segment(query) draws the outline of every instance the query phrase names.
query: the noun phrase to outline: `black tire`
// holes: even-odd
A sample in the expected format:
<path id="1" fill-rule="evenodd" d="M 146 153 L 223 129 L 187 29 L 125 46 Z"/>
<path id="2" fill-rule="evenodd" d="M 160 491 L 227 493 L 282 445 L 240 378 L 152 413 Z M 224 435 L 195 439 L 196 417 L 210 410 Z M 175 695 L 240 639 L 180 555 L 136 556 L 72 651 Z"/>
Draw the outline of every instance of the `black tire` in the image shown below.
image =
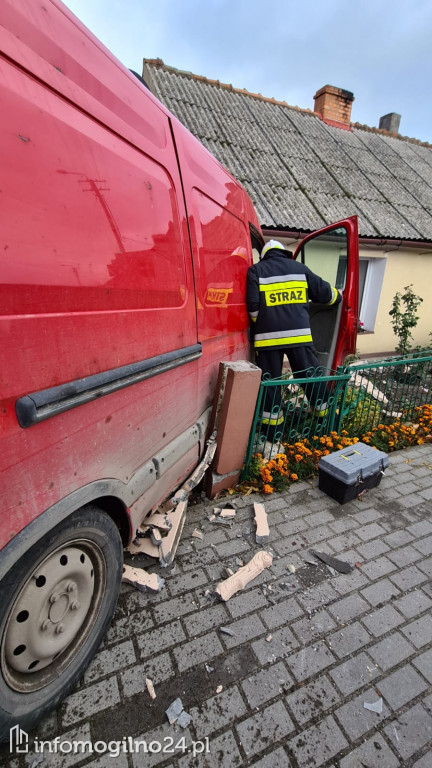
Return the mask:
<path id="1" fill-rule="evenodd" d="M 0 583 L 0 742 L 9 739 L 9 729 L 17 724 L 28 732 L 64 699 L 84 672 L 99 647 L 114 613 L 122 575 L 123 553 L 120 535 L 113 521 L 95 506 L 87 505 L 59 524 L 28 551 L 15 565 Z"/>

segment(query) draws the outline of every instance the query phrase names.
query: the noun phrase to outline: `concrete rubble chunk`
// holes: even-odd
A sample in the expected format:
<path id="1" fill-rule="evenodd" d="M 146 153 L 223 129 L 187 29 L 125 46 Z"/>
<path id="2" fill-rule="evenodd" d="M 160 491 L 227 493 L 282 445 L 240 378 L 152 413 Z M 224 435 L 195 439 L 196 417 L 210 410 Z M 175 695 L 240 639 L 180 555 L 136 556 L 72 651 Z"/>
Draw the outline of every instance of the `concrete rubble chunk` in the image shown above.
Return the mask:
<path id="1" fill-rule="evenodd" d="M 146 677 L 146 681 L 145 679 L 147 689 L 150 696 L 153 701 L 156 697 L 156 695 L 154 687 L 152 680 Z"/>
<path id="2" fill-rule="evenodd" d="M 258 576 L 264 569 L 268 568 L 272 565 L 273 559 L 272 555 L 268 552 L 262 550 L 256 553 L 248 563 L 227 579 L 219 583 L 215 591 L 223 601 L 227 601 L 237 592 L 244 588 L 247 584 Z"/>
<path id="3" fill-rule="evenodd" d="M 192 720 L 192 719 L 191 715 L 184 710 L 183 710 L 177 720 L 177 725 L 178 725 L 182 728 L 187 728 Z"/>
<path id="4" fill-rule="evenodd" d="M 174 701 L 173 701 L 166 711 L 166 715 L 170 724 L 170 725 L 176 722 L 181 714 L 183 710 L 183 705 L 181 700 L 182 699 L 178 698 Z"/>
<path id="5" fill-rule="evenodd" d="M 164 586 L 165 582 L 156 573 L 150 574 L 146 571 L 144 569 L 134 568 L 128 565 L 123 566 L 122 582 L 131 584 L 141 591 L 150 590 L 148 591 L 159 592 Z"/>
<path id="6" fill-rule="evenodd" d="M 263 544 L 268 542 L 269 536 L 269 529 L 267 516 L 264 505 L 260 503 L 254 503 L 254 509 L 256 529 L 256 544 Z"/>

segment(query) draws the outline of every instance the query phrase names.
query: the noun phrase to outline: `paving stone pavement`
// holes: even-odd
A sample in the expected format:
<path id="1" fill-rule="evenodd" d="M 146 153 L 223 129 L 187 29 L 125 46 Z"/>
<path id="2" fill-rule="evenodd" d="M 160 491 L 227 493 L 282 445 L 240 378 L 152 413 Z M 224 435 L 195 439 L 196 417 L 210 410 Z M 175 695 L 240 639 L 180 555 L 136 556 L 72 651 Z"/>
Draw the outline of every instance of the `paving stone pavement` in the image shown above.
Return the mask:
<path id="1" fill-rule="evenodd" d="M 428 768 L 432 761 L 432 445 L 422 445 L 391 454 L 389 468 L 379 487 L 368 492 L 364 497 L 341 506 L 318 489 L 317 481 L 296 483 L 288 491 L 270 496 L 234 496 L 238 511 L 231 528 L 212 525 L 207 519 L 213 503 L 208 500 L 190 507 L 173 569 L 152 568 L 165 578 L 165 588 L 158 595 L 145 594 L 123 584 L 116 613 L 104 643 L 77 689 L 33 733 L 40 739 L 90 740 L 92 744 L 142 740 L 152 749 L 147 754 L 122 751 L 115 757 L 106 754 L 43 754 L 42 768 L 119 766 L 123 768 L 231 766 L 322 768 Z M 260 548 L 273 552 L 273 565 L 226 603 L 218 601 L 212 592 L 228 566 L 235 570 Z M 303 561 L 310 546 L 357 565 L 352 573 L 335 575 L 323 564 L 313 566 Z M 269 544 L 259 548 L 254 541 L 253 501 L 265 502 L 270 528 Z M 186 730 L 168 723 L 164 710 L 179 696 L 192 719 Z M 0 749 L 0 764 L 8 768 L 29 768 L 36 755 L 11 756 L 4 746 Z M 145 677 L 152 678 L 157 696 L 152 702 L 145 686 Z M 363 705 L 382 699 L 382 713 L 370 712 Z M 192 742 L 209 752 L 192 756 Z M 196 527 L 205 533 L 202 541 L 190 536 Z M 221 633 L 221 626 L 234 634 Z"/>

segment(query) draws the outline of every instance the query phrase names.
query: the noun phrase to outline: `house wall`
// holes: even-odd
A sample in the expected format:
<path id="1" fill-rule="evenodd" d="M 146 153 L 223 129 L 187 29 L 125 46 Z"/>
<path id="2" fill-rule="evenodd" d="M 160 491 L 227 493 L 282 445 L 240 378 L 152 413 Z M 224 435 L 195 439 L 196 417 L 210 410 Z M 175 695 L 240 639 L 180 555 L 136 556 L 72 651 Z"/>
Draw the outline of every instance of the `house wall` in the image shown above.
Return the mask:
<path id="1" fill-rule="evenodd" d="M 432 248 L 428 251 L 424 248 L 394 248 L 390 245 L 381 247 L 367 246 L 360 244 L 359 259 L 368 261 L 368 269 L 364 286 L 364 296 L 359 317 L 364 321 L 365 332 L 358 332 L 357 349 L 360 355 L 393 354 L 398 340 L 393 331 L 389 314 L 394 296 L 398 291 L 403 293 L 405 286 L 412 284 L 414 293 L 422 297 L 423 301 L 418 310 L 420 319 L 413 333 L 413 346 L 419 345 L 432 347 L 432 339 L 429 335 L 432 331 L 432 303 L 430 295 L 432 288 Z M 294 251 L 302 239 L 285 238 L 278 233 L 277 238 L 289 250 Z M 264 239 L 269 239 L 267 231 Z M 326 276 L 316 269 L 316 273 Z"/>
<path id="2" fill-rule="evenodd" d="M 392 251 L 381 249 L 371 250 L 360 248 L 360 258 L 375 259 L 385 257 L 385 270 L 378 305 L 374 329 L 372 333 L 359 333 L 358 338 L 358 349 L 360 354 L 378 354 L 382 352 L 393 352 L 397 343 L 397 338 L 393 331 L 389 314 L 395 294 L 399 291 L 403 293 L 405 286 L 412 285 L 413 292 L 422 297 L 423 301 L 418 310 L 419 320 L 417 327 L 413 330 L 414 345 L 432 345 L 432 338 L 428 336 L 432 329 L 432 303 L 430 299 L 430 294 L 432 283 L 432 249 L 428 254 L 424 250 L 418 253 L 413 249 L 403 249 Z"/>

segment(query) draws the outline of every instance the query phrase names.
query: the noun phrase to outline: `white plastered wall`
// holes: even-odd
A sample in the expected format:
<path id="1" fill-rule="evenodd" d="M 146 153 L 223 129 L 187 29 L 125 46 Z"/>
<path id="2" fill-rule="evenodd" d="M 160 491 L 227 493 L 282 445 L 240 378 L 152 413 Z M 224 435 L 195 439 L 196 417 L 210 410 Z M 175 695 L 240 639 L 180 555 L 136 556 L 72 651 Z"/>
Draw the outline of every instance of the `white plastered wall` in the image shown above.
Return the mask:
<path id="1" fill-rule="evenodd" d="M 422 297 L 423 301 L 418 310 L 419 320 L 417 327 L 413 330 L 413 345 L 427 345 L 432 343 L 428 333 L 432 332 L 432 302 L 430 296 L 432 288 L 432 247 L 430 252 L 423 251 L 417 251 L 411 248 L 394 250 L 379 249 L 373 250 L 360 248 L 360 257 L 371 259 L 386 258 L 384 274 L 373 333 L 359 333 L 357 345 L 360 354 L 369 354 L 394 351 L 398 340 L 393 331 L 389 314 L 396 291 L 403 293 L 405 286 L 412 285 L 413 292 Z"/>
<path id="2" fill-rule="evenodd" d="M 372 332 L 358 333 L 357 348 L 359 355 L 378 355 L 384 353 L 393 353 L 398 342 L 391 325 L 389 313 L 396 292 L 404 292 L 405 286 L 412 284 L 413 292 L 422 297 L 423 301 L 418 309 L 419 321 L 413 332 L 413 345 L 432 346 L 432 315 L 432 244 L 430 250 L 424 248 L 395 248 L 391 245 L 378 248 L 370 246 L 364 248 L 361 243 L 359 253 L 361 259 L 374 260 L 374 265 L 364 289 L 372 293 L 377 292 L 377 303 Z M 289 250 L 294 251 L 301 239 L 279 237 L 273 238 L 278 240 Z"/>

